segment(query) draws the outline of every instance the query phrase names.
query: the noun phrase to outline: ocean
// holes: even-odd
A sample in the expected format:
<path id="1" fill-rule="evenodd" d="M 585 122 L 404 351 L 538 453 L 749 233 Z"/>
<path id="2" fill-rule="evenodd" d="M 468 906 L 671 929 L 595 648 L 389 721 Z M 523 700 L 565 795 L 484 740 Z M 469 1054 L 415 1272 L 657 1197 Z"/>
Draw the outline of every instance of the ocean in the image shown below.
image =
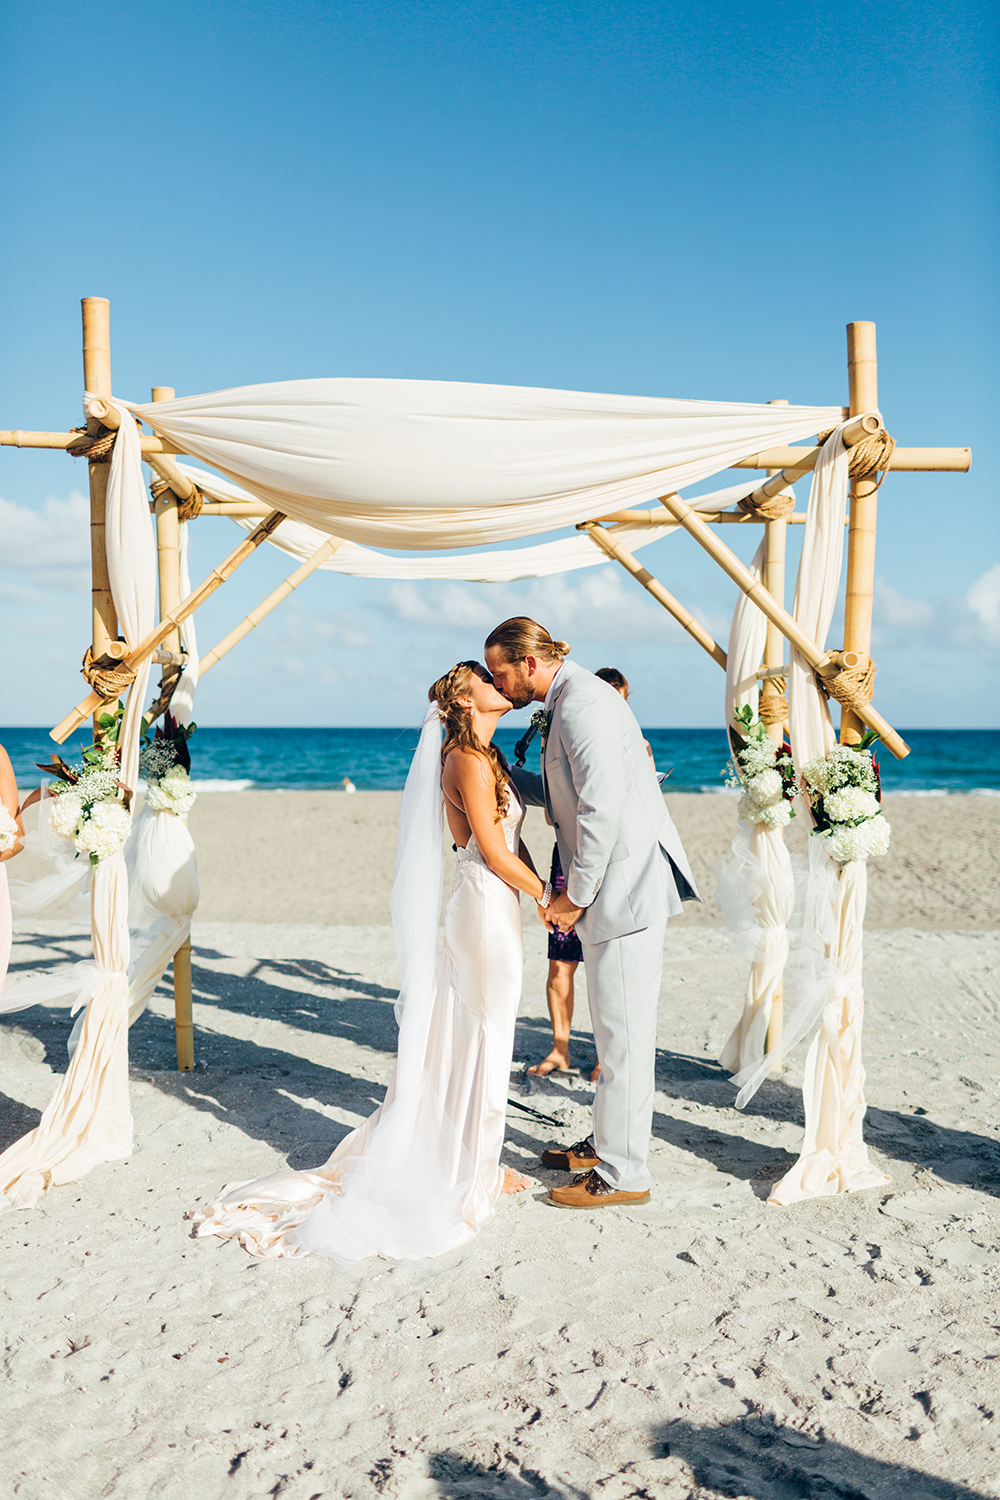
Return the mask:
<path id="1" fill-rule="evenodd" d="M 361 790 L 396 790 L 403 786 L 418 734 L 416 728 L 199 728 L 191 741 L 192 775 L 203 791 L 338 789 L 346 775 Z M 929 796 L 962 793 L 1000 796 L 1000 732 L 993 730 L 900 730 L 913 752 L 900 763 L 884 750 L 878 753 L 884 789 L 891 793 Z M 645 729 L 659 770 L 671 769 L 666 791 L 712 794 L 724 791 L 724 766 L 729 752 L 722 729 L 660 729 Z M 7 748 L 22 788 L 42 779 L 35 762 L 46 762 L 56 748 L 45 728 L 0 728 L 0 742 Z M 498 730 L 496 741 L 509 759 L 528 719 L 522 725 Z M 59 752 L 71 763 L 79 760 L 78 735 Z M 537 739 L 528 754 L 527 768 L 537 768 Z"/>

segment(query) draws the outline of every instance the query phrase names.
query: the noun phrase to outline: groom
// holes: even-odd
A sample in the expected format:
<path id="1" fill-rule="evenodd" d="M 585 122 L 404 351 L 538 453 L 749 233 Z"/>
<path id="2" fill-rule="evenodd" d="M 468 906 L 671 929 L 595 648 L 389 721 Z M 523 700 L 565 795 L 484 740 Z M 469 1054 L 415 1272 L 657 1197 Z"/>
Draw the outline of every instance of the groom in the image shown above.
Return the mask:
<path id="1" fill-rule="evenodd" d="M 592 1137 L 563 1151 L 544 1151 L 543 1163 L 579 1174 L 567 1186 L 550 1190 L 549 1201 L 562 1208 L 592 1208 L 649 1201 L 650 1176 L 647 1165 L 653 1106 L 656 1026 L 666 920 L 682 910 L 681 901 L 699 899 L 682 845 L 663 799 L 637 722 L 622 695 L 585 669 L 564 659 L 571 649 L 530 619 L 517 617 L 498 625 L 485 642 L 485 659 L 497 689 L 519 709 L 534 701 L 544 704 L 541 777 L 519 770 L 510 771 L 523 802 L 544 806 L 554 827 L 567 888 L 545 910 L 547 921 L 565 931 L 575 926 L 583 947 L 590 1010 L 601 1073 L 595 1095 Z"/>

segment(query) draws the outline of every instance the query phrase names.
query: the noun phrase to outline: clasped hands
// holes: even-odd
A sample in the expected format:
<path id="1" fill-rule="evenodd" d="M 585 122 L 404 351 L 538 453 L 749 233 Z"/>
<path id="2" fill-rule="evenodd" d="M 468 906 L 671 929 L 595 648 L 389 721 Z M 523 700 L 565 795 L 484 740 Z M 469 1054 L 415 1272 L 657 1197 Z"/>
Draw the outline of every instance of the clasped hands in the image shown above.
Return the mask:
<path id="1" fill-rule="evenodd" d="M 554 896 L 547 908 L 538 907 L 541 919 L 548 930 L 566 932 L 571 931 L 585 910 L 574 905 L 564 891 Z"/>

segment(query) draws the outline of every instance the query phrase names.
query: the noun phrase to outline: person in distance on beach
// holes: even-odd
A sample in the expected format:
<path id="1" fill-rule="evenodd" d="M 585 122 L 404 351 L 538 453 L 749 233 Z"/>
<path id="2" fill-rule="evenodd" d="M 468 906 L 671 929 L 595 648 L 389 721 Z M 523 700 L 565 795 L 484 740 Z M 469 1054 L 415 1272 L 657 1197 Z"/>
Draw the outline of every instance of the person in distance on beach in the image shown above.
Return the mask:
<path id="1" fill-rule="evenodd" d="M 559 929 L 550 929 L 547 948 L 548 970 L 546 989 L 546 1000 L 553 1031 L 553 1046 L 548 1055 L 540 1062 L 528 1068 L 528 1073 L 537 1076 L 546 1076 L 555 1071 L 567 1071 L 571 1067 L 569 1050 L 570 1036 L 575 1005 L 575 973 L 584 955 L 575 928 L 565 932 Z M 594 675 L 618 691 L 627 702 L 629 694 L 628 681 L 618 668 L 604 667 L 596 671 Z M 553 847 L 550 877 L 554 893 L 558 894 L 565 890 L 566 884 L 559 858 L 558 842 Z M 591 1071 L 591 1081 L 596 1081 L 600 1074 L 600 1063 Z M 652 762 L 653 753 L 648 741 L 643 740 L 644 745 Z"/>
<path id="2" fill-rule="evenodd" d="M 519 834 L 525 812 L 492 739 L 497 723 L 512 707 L 479 663 L 466 660 L 436 681 L 403 794 L 391 909 L 400 973 L 397 1064 L 381 1107 L 343 1140 L 323 1167 L 307 1172 L 282 1171 L 252 1183 L 232 1185 L 194 1214 L 196 1234 L 238 1238 L 249 1252 L 270 1258 L 316 1253 L 345 1262 L 375 1255 L 394 1260 L 422 1260 L 465 1245 L 493 1217 L 500 1194 L 521 1192 L 529 1183 L 501 1165 L 516 1016 L 523 982 L 519 892 L 546 903 L 552 890 L 537 874 Z M 444 954 L 436 961 L 442 849 L 442 801 L 459 859 L 445 915 Z"/>
<path id="3" fill-rule="evenodd" d="M 582 943 L 591 1015 L 601 1072 L 595 1096 L 592 1135 L 568 1149 L 546 1151 L 541 1158 L 546 1165 L 577 1173 L 567 1187 L 551 1189 L 548 1200 L 558 1207 L 581 1209 L 648 1201 L 650 1182 L 647 1160 L 653 1107 L 656 1024 L 666 919 L 681 911 L 683 899 L 700 899 L 682 846 L 663 799 L 637 723 L 621 694 L 567 658 L 570 648 L 534 621 L 520 616 L 501 623 L 486 640 L 485 656 L 494 684 L 518 709 L 536 701 L 544 705 L 541 777 L 512 768 L 510 774 L 522 800 L 545 808 L 555 830 L 567 889 L 547 906 L 546 923 L 563 931 L 576 927 Z"/>

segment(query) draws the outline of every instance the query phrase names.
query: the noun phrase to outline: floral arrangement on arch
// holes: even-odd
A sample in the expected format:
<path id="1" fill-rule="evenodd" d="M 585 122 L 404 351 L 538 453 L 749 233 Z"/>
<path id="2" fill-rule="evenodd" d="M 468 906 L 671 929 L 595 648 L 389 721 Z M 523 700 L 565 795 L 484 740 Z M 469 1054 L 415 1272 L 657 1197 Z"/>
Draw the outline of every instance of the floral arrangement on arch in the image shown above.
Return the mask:
<path id="1" fill-rule="evenodd" d="M 868 731 L 858 746 L 839 745 L 825 756 L 811 762 L 802 770 L 802 779 L 816 825 L 812 833 L 823 838 L 826 851 L 832 859 L 840 863 L 883 857 L 889 850 L 891 826 L 881 809 L 881 782 L 872 747 L 879 737 L 874 731 Z"/>
<path id="2" fill-rule="evenodd" d="M 51 813 L 51 828 L 58 836 L 73 842 L 79 852 L 87 854 L 93 867 L 119 850 L 126 841 L 132 825 L 131 806 L 132 790 L 120 780 L 118 739 L 124 709 L 119 701 L 115 713 L 106 712 L 99 717 L 100 740 L 82 749 L 82 764 L 72 767 L 54 754 L 50 765 L 40 765 L 40 769 L 54 774 L 56 778 L 46 789 L 55 800 Z"/>
<path id="3" fill-rule="evenodd" d="M 795 815 L 792 801 L 798 790 L 796 774 L 790 751 L 784 742 L 778 743 L 771 739 L 766 726 L 755 717 L 752 709 L 748 705 L 734 710 L 732 739 L 735 752 L 728 763 L 727 785 L 742 789 L 738 812 L 739 820 L 748 825 L 762 824 L 770 829 L 787 826 Z"/>
<path id="4" fill-rule="evenodd" d="M 190 780 L 190 755 L 187 742 L 196 730 L 196 724 L 184 726 L 167 713 L 151 738 L 149 732 L 150 725 L 144 720 L 138 770 L 146 783 L 146 805 L 154 812 L 184 816 L 191 810 L 197 797 Z"/>
<path id="5" fill-rule="evenodd" d="M 0 802 L 0 852 L 4 852 L 12 848 L 20 837 L 16 820 L 5 805 Z"/>

